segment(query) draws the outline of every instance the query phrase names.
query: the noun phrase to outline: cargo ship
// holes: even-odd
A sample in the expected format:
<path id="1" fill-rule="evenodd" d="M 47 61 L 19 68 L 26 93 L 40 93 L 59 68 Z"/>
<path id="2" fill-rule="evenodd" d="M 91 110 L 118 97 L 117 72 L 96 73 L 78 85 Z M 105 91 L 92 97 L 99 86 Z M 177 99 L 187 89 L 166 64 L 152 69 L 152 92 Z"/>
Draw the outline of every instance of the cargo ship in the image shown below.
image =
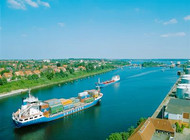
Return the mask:
<path id="1" fill-rule="evenodd" d="M 41 101 L 37 98 L 31 95 L 29 90 L 29 96 L 26 98 L 22 100 L 22 103 L 21 108 L 12 114 L 12 118 L 15 125 L 15 126 L 19 128 L 25 126 L 31 125 L 48 122 L 67 116 L 80 111 L 84 110 L 93 106 L 100 102 L 103 95 L 100 91 L 101 90 L 88 90 L 77 94 L 79 95 L 77 96 L 79 97 L 73 97 L 69 99 L 52 99 L 44 101 Z"/>
<path id="2" fill-rule="evenodd" d="M 98 81 L 98 83 L 96 83 L 96 87 L 101 87 L 99 88 L 104 87 L 111 84 L 118 82 L 120 80 L 120 76 L 118 75 L 114 76 L 113 76 L 111 80 L 105 81 L 104 82 L 100 82 L 100 78 Z"/>

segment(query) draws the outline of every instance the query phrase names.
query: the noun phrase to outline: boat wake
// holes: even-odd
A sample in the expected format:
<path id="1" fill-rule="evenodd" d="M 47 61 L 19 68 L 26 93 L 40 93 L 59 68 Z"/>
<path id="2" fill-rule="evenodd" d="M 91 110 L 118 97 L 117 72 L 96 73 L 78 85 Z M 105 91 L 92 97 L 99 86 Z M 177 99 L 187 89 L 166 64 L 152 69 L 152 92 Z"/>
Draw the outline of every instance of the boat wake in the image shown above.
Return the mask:
<path id="1" fill-rule="evenodd" d="M 138 74 L 127 77 L 127 79 L 132 78 L 143 76 L 148 74 L 153 73 L 158 71 L 160 70 L 153 70 L 151 71 L 145 72 Z"/>

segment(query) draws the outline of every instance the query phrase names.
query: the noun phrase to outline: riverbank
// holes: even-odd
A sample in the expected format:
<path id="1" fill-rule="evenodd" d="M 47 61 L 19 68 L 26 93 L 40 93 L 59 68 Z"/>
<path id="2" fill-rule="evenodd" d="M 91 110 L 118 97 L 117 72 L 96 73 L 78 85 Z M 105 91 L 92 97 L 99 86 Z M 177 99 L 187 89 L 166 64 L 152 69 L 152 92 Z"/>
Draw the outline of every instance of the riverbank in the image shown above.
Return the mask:
<path id="1" fill-rule="evenodd" d="M 176 92 L 177 85 L 181 79 L 181 77 L 178 78 L 178 79 L 168 93 L 161 103 L 155 111 L 152 116 L 152 118 L 157 118 L 159 114 L 163 108 L 163 107 L 167 105 L 171 97 L 172 93 Z"/>
<path id="2" fill-rule="evenodd" d="M 112 69 L 109 69 L 98 71 L 87 73 L 86 73 L 82 75 L 77 75 L 76 77 L 72 76 L 73 77 L 69 77 L 66 79 L 58 79 L 57 81 L 53 80 L 49 80 L 48 82 L 46 81 L 47 82 L 43 84 L 39 83 L 35 83 L 38 84 L 30 87 L 23 88 L 12 90 L 8 92 L 4 92 L 0 93 L 0 99 L 6 97 L 11 96 L 17 94 L 19 94 L 27 92 L 29 88 L 32 90 L 41 88 L 49 86 L 58 85 L 56 84 L 61 84 L 69 82 L 80 79 L 85 78 L 87 77 L 96 75 L 108 72 L 114 70 L 114 68 L 110 68 Z"/>

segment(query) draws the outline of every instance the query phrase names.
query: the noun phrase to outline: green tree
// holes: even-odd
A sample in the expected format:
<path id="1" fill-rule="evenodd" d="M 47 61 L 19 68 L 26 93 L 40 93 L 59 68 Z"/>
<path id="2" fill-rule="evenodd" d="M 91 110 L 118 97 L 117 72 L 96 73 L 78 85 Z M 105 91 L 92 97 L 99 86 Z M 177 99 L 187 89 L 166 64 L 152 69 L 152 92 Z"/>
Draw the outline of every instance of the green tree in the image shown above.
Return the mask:
<path id="1" fill-rule="evenodd" d="M 121 135 L 123 140 L 127 140 L 129 137 L 129 133 L 127 132 L 122 132 L 120 133 Z"/>
<path id="2" fill-rule="evenodd" d="M 42 77 L 45 75 L 42 71 L 40 74 L 41 78 Z"/>
<path id="3" fill-rule="evenodd" d="M 7 82 L 6 78 L 0 78 L 0 85 L 3 85 L 7 83 Z"/>
<path id="4" fill-rule="evenodd" d="M 64 73 L 61 69 L 60 74 L 62 78 L 69 76 L 68 75 L 67 73 Z"/>
<path id="5" fill-rule="evenodd" d="M 32 80 L 36 80 L 40 78 L 39 77 L 37 74 L 34 74 L 30 77 L 32 77 Z"/>
<path id="6" fill-rule="evenodd" d="M 55 75 L 51 72 L 52 73 L 47 73 L 47 76 L 46 74 L 47 79 L 51 80 L 54 76 Z"/>
<path id="7" fill-rule="evenodd" d="M 135 130 L 134 126 L 130 126 L 132 127 L 128 128 L 128 132 L 130 136 L 134 131 Z"/>
<path id="8" fill-rule="evenodd" d="M 68 68 L 69 73 L 72 74 L 74 73 L 74 69 L 72 68 Z"/>
<path id="9" fill-rule="evenodd" d="M 108 138 L 108 140 L 123 140 L 122 137 L 123 136 L 119 133 L 112 133 Z"/>
<path id="10" fill-rule="evenodd" d="M 175 123 L 176 127 L 176 132 L 181 133 L 182 133 L 184 126 L 183 124 L 181 128 L 178 122 Z"/>
<path id="11" fill-rule="evenodd" d="M 11 79 L 11 80 L 15 80 L 16 78 L 16 76 L 14 74 L 12 78 Z"/>
<path id="12" fill-rule="evenodd" d="M 59 63 L 57 63 L 57 67 L 60 67 L 62 65 Z"/>
<path id="13" fill-rule="evenodd" d="M 137 126 L 141 124 L 142 122 L 146 121 L 146 118 L 141 117 L 137 123 Z"/>

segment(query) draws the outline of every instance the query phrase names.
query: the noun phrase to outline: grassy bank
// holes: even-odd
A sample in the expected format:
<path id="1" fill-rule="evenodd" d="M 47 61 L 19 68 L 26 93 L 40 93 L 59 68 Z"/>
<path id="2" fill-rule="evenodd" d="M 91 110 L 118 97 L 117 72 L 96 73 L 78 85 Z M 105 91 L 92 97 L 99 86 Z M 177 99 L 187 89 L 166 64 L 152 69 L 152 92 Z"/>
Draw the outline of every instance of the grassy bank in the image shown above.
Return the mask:
<path id="1" fill-rule="evenodd" d="M 38 88 L 52 85 L 56 84 L 69 82 L 74 80 L 86 77 L 103 73 L 113 70 L 113 68 L 107 68 L 109 69 L 105 69 L 96 71 L 87 72 L 83 71 L 77 72 L 73 74 L 63 78 L 57 77 L 53 78 L 50 80 L 44 77 L 34 80 L 28 80 L 28 79 L 16 81 L 11 82 L 4 85 L 0 86 L 0 94 L 6 94 L 8 92 L 15 90 L 21 89 L 25 89 L 29 88 L 34 89 Z"/>

